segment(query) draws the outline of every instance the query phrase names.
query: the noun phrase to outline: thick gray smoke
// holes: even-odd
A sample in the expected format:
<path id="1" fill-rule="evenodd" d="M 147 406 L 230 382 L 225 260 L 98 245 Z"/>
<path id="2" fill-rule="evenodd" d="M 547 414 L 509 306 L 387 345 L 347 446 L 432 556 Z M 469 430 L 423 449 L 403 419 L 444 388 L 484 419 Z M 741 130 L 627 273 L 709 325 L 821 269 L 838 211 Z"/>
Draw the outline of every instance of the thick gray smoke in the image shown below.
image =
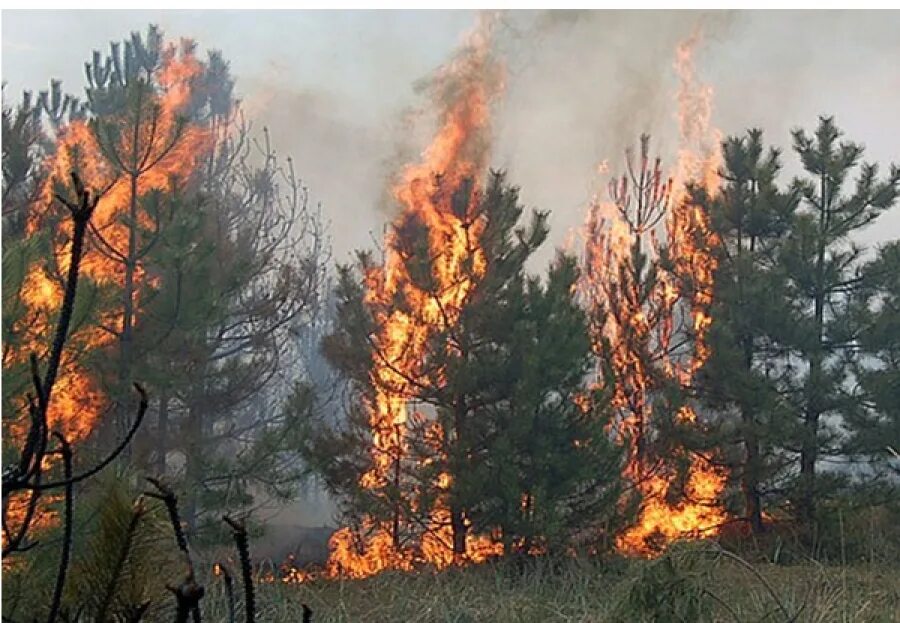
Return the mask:
<path id="1" fill-rule="evenodd" d="M 594 194 L 605 191 L 607 180 L 621 170 L 625 149 L 635 146 L 641 133 L 651 133 L 655 152 L 671 163 L 677 141 L 675 50 L 680 42 L 699 32 L 707 43 L 725 34 L 736 15 L 728 13 L 688 12 L 582 12 L 572 13 L 547 12 L 531 16 L 510 15 L 509 44 L 499 44 L 509 49 L 509 88 L 500 114 L 495 155 L 497 166 L 510 170 L 512 179 L 521 185 L 524 202 L 551 211 L 552 242 L 557 245 L 583 223 L 586 209 Z M 535 260 L 542 265 L 553 255 L 551 244 Z M 598 173 L 599 164 L 606 163 L 609 172 Z M 700 45 L 699 57 L 706 53 L 706 45 Z"/>
<path id="2" fill-rule="evenodd" d="M 894 113 L 900 103 L 900 13 L 882 12 L 516 11 L 501 15 L 496 48 L 508 67 L 505 93 L 496 115 L 493 166 L 507 169 L 529 205 L 553 211 L 553 244 L 562 243 L 570 227 L 580 224 L 586 203 L 603 180 L 596 175 L 597 164 L 607 159 L 613 172 L 620 166 L 623 149 L 634 143 L 641 132 L 650 132 L 665 157 L 675 138 L 674 46 L 700 26 L 704 39 L 697 52 L 698 74 L 715 89 L 714 123 L 728 134 L 759 125 L 776 144 L 790 148 L 789 129 L 814 126 L 818 114 L 833 114 L 851 138 L 867 145 L 867 158 L 883 163 L 899 159 L 900 118 Z M 473 12 L 176 12 L 154 11 L 88 12 L 6 12 L 3 17 L 3 73 L 7 98 L 16 98 L 21 88 L 41 89 L 50 77 L 60 77 L 69 91 L 80 92 L 83 79 L 80 59 L 88 59 L 91 51 L 156 21 L 170 37 L 192 36 L 205 48 L 220 48 L 230 61 L 249 115 L 258 126 L 269 125 L 280 154 L 293 156 L 297 169 L 334 224 L 335 259 L 347 262 L 353 249 L 372 245 L 392 211 L 384 196 L 385 180 L 404 158 L 414 157 L 426 142 L 428 118 L 424 98 L 413 86 L 448 58 L 477 19 Z M 900 229 L 900 215 L 887 215 L 884 229 Z M 51 42 L 66 41 L 64 52 Z"/>

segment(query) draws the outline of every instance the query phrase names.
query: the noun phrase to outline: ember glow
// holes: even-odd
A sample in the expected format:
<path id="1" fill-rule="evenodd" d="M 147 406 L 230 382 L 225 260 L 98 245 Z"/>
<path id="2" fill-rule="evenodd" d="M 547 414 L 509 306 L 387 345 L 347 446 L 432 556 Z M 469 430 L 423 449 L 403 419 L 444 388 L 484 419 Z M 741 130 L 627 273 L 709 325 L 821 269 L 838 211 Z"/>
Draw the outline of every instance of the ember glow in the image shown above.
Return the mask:
<path id="1" fill-rule="evenodd" d="M 613 403 L 618 413 L 615 434 L 627 447 L 628 460 L 624 474 L 642 494 L 643 502 L 636 525 L 617 537 L 618 550 L 633 555 L 653 555 L 677 538 L 711 536 L 726 517 L 719 500 L 726 477 L 703 456 L 689 453 L 687 474 L 678 474 L 667 464 L 648 455 L 648 449 L 654 440 L 653 418 L 656 399 L 663 385 L 672 382 L 689 391 L 695 374 L 710 354 L 706 336 L 710 323 L 716 241 L 704 211 L 689 200 L 687 183 L 699 184 L 711 197 L 718 189 L 717 172 L 721 157 L 719 132 L 710 126 L 712 89 L 697 82 L 691 57 L 698 41 L 696 36 L 677 47 L 676 68 L 680 83 L 677 101 L 680 136 L 679 158 L 672 177 L 664 176 L 660 160 L 651 163 L 647 138 L 643 139 L 640 156 L 629 155 L 629 173 L 609 185 L 613 203 L 594 202 L 586 223 L 585 266 L 582 290 L 586 300 L 602 319 L 593 330 L 597 354 L 608 353 L 616 376 Z M 650 260 L 660 257 L 663 234 L 673 265 L 671 271 L 660 270 L 655 274 L 636 257 L 645 253 Z M 694 423 L 697 417 L 692 404 L 680 405 L 675 416 L 681 423 Z M 684 343 L 684 334 L 692 336 L 688 346 Z M 646 283 L 654 284 L 648 292 L 642 285 Z"/>
<path id="2" fill-rule="evenodd" d="M 413 420 L 422 423 L 427 417 L 408 404 L 411 387 L 423 358 L 425 340 L 431 331 L 456 321 L 475 282 L 463 272 L 463 263 L 472 263 L 476 280 L 487 263 L 478 243 L 483 223 L 451 208 L 450 193 L 467 180 L 480 180 L 487 168 L 491 104 L 502 88 L 502 72 L 490 52 L 492 21 L 486 17 L 468 37 L 458 57 L 439 70 L 432 87 L 441 107 L 438 129 L 420 162 L 404 167 L 392 192 L 404 211 L 394 222 L 397 231 L 413 220 L 426 224 L 430 252 L 436 259 L 433 277 L 440 284 L 438 297 L 418 289 L 406 272 L 395 231 L 387 236 L 384 264 L 366 274 L 367 301 L 376 309 L 388 309 L 376 318 L 379 330 L 373 341 L 377 354 L 370 374 L 377 394 L 369 407 L 373 468 L 361 478 L 365 488 L 379 489 L 403 479 L 403 462 L 409 460 L 408 429 Z M 440 499 L 422 528 L 412 526 L 399 510 L 393 522 L 381 523 L 365 517 L 357 528 L 342 527 L 331 539 L 328 574 L 362 578 L 387 569 L 408 570 L 423 562 L 441 570 L 455 563 L 476 562 L 502 552 L 502 544 L 484 536 L 468 535 L 464 560 L 454 557 L 450 510 Z M 413 310 L 402 310 L 389 304 L 401 290 L 413 304 Z M 434 425 L 427 436 L 436 454 L 441 451 L 441 430 Z M 452 480 L 449 474 L 439 476 L 439 488 L 446 490 Z M 440 176 L 440 193 L 436 176 Z"/>

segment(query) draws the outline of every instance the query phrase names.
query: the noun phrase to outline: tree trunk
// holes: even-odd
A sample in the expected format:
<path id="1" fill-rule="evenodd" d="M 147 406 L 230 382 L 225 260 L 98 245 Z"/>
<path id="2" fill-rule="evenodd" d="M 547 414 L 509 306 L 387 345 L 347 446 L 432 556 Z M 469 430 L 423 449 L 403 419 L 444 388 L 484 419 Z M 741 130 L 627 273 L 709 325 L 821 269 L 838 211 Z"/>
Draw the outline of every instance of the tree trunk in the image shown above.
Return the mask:
<path id="1" fill-rule="evenodd" d="M 202 484 L 203 472 L 203 445 L 202 441 L 203 431 L 203 419 L 201 410 L 195 404 L 191 404 L 188 411 L 187 434 L 185 441 L 185 464 L 186 488 L 185 521 L 188 527 L 192 532 L 196 530 L 199 511 L 198 498 Z"/>
<path id="2" fill-rule="evenodd" d="M 466 543 L 467 529 L 462 509 L 454 506 L 451 510 L 451 521 L 453 541 L 453 557 L 455 562 L 460 562 L 464 559 L 466 551 Z"/>
<path id="3" fill-rule="evenodd" d="M 759 439 L 755 428 L 756 424 L 754 411 L 745 404 L 742 408 L 742 416 L 744 427 L 745 464 L 742 476 L 742 489 L 745 500 L 745 511 L 751 530 L 755 534 L 761 534 L 765 529 L 762 517 L 762 507 L 760 491 L 761 467 L 761 452 Z M 752 370 L 753 352 L 752 339 L 745 336 L 743 345 L 744 355 L 744 365 L 748 373 Z"/>
<path id="4" fill-rule="evenodd" d="M 814 521 L 816 512 L 815 503 L 815 468 L 817 460 L 818 446 L 817 434 L 820 411 L 818 405 L 818 399 L 815 394 L 818 390 L 818 383 L 816 379 L 820 376 L 821 362 L 814 359 L 811 363 L 809 387 L 813 395 L 808 398 L 809 403 L 804 416 L 800 463 L 800 494 L 798 504 L 799 517 L 803 522 L 808 524 Z"/>
<path id="5" fill-rule="evenodd" d="M 132 129 L 131 150 L 129 165 L 125 170 L 129 178 L 129 210 L 126 225 L 128 229 L 128 243 L 124 260 L 124 275 L 122 297 L 122 324 L 119 339 L 118 384 L 119 397 L 114 418 L 114 429 L 123 436 L 128 427 L 128 407 L 125 398 L 130 392 L 130 385 L 132 374 L 132 343 L 133 337 L 135 274 L 137 265 L 138 249 L 137 229 L 138 225 L 138 179 L 141 174 L 140 168 L 142 112 L 143 90 L 139 88 L 139 98 L 135 111 L 136 115 Z M 123 455 L 129 456 L 129 451 L 127 447 Z"/>
<path id="6" fill-rule="evenodd" d="M 117 437 L 123 436 L 127 432 L 130 408 L 126 397 L 129 396 L 132 371 L 132 351 L 134 312 L 135 275 L 137 263 L 137 177 L 132 175 L 129 217 L 129 232 L 127 253 L 124 265 L 124 274 L 122 296 L 122 312 L 121 331 L 119 335 L 119 353 L 117 382 L 119 395 L 114 413 L 114 426 L 106 428 L 111 436 L 106 441 L 108 445 L 115 445 Z M 126 447 L 125 456 L 129 456 L 129 451 Z"/>
<path id="7" fill-rule="evenodd" d="M 744 412 L 745 426 L 745 465 L 742 480 L 742 488 L 745 500 L 745 510 L 752 533 L 757 534 L 764 532 L 764 525 L 762 517 L 762 506 L 759 488 L 760 474 L 760 453 L 759 442 L 755 433 L 752 429 L 753 423 L 752 415 Z"/>
<path id="8" fill-rule="evenodd" d="M 818 423 L 823 410 L 822 406 L 824 349 L 824 313 L 826 300 L 825 271 L 826 240 L 830 219 L 830 211 L 831 199 L 828 194 L 828 186 L 826 178 L 823 174 L 820 178 L 820 188 L 821 206 L 819 212 L 819 224 L 814 297 L 814 317 L 816 336 L 816 343 L 810 358 L 810 367 L 806 390 L 806 409 L 804 413 L 800 463 L 800 477 L 799 516 L 804 523 L 809 524 L 814 521 L 816 512 L 815 497 L 815 469 L 818 451 Z"/>
<path id="9" fill-rule="evenodd" d="M 458 502 L 452 501 L 453 494 L 451 491 L 451 523 L 453 539 L 453 557 L 455 562 L 460 562 L 464 559 L 466 551 L 466 540 L 467 528 L 464 515 L 464 510 Z M 463 399 L 458 399 L 454 407 L 454 416 L 455 436 L 458 443 L 464 443 L 460 440 L 465 439 L 463 431 L 465 426 L 466 407 Z M 451 476 L 454 483 L 460 478 L 462 470 L 465 469 L 465 461 L 457 457 L 457 461 L 452 461 L 453 454 L 451 451 Z"/>
<path id="10" fill-rule="evenodd" d="M 399 551 L 401 547 L 400 530 L 401 532 L 401 515 L 402 511 L 399 499 L 395 505 L 392 520 L 392 541 L 395 551 Z M 399 425 L 396 429 L 397 439 L 397 451 L 394 460 L 394 467 L 393 482 L 395 491 L 400 491 L 401 473 L 401 441 L 402 429 Z"/>

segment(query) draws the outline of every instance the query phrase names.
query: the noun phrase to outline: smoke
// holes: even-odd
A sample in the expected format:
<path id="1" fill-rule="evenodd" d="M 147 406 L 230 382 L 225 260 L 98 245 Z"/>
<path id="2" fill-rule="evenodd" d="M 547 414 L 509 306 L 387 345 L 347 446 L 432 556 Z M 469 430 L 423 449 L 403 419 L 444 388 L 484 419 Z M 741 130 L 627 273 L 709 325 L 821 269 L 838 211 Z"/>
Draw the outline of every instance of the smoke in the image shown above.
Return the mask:
<path id="1" fill-rule="evenodd" d="M 530 206 L 551 210 L 551 243 L 537 256 L 534 267 L 539 270 L 553 254 L 552 246 L 563 244 L 570 232 L 581 225 L 589 199 L 605 189 L 608 178 L 622 171 L 623 155 L 645 131 L 653 136 L 652 149 L 672 167 L 678 140 L 675 58 L 676 45 L 690 37 L 700 37 L 695 51 L 698 79 L 713 89 L 712 123 L 726 134 L 741 133 L 752 126 L 765 128 L 767 140 L 784 151 L 785 181 L 801 171 L 790 147 L 790 129 L 815 126 L 818 116 L 833 114 L 850 139 L 867 145 L 866 158 L 885 166 L 900 158 L 894 137 L 900 135 L 900 118 L 887 112 L 886 103 L 900 104 L 896 91 L 900 81 L 900 40 L 896 36 L 900 15 L 849 12 L 623 11 L 551 11 L 538 13 L 512 12 L 505 15 L 497 47 L 508 68 L 506 91 L 498 117 L 493 166 L 509 170 L 511 179 L 522 186 L 522 199 Z M 900 227 L 900 211 L 894 210 L 881 219 L 887 228 L 872 228 L 862 236 L 862 243 L 878 243 Z M 608 162 L 609 173 L 597 174 L 598 164 Z"/>
<path id="2" fill-rule="evenodd" d="M 390 152 L 399 148 L 392 141 L 395 132 L 390 124 L 368 124 L 361 122 L 354 104 L 332 93 L 310 89 L 287 89 L 273 82 L 251 78 L 243 81 L 243 88 L 254 96 L 246 103 L 247 115 L 257 128 L 266 127 L 280 156 L 291 157 L 295 171 L 309 189 L 312 201 L 321 203 L 323 212 L 330 223 L 335 244 L 335 260 L 342 263 L 350 262 L 352 250 L 372 247 L 374 237 L 380 237 L 382 215 L 374 208 L 384 201 L 385 179 L 391 173 Z"/>
<path id="3" fill-rule="evenodd" d="M 491 35 L 494 57 L 506 67 L 503 75 L 488 78 L 503 81 L 503 92 L 495 101 L 491 167 L 509 170 L 511 179 L 522 186 L 522 199 L 530 206 L 551 210 L 553 237 L 534 261 L 537 270 L 569 232 L 581 223 L 587 203 L 604 180 L 596 175 L 597 164 L 607 159 L 614 173 L 626 148 L 633 146 L 641 132 L 653 133 L 655 141 L 673 157 L 677 136 L 674 96 L 677 85 L 673 67 L 676 44 L 700 29 L 706 43 L 725 36 L 736 18 L 734 13 L 687 12 L 679 13 L 556 11 L 534 12 L 524 11 L 473 17 L 473 26 L 457 33 L 456 47 L 445 52 L 445 58 L 408 82 L 406 99 L 393 106 L 345 97 L 314 85 L 300 90 L 284 79 L 286 67 L 273 68 L 269 76 L 243 78 L 238 85 L 247 96 L 250 117 L 271 128 L 277 145 L 293 155 L 295 165 L 335 226 L 335 258 L 347 262 L 355 248 L 370 248 L 380 240 L 384 228 L 399 208 L 389 189 L 404 165 L 417 160 L 439 123 L 442 104 L 458 86 L 441 78 L 443 69 L 466 58 L 464 52 L 478 19 L 492 23 L 478 27 Z M 383 51 L 371 50 L 372 55 L 383 55 L 386 74 L 393 64 Z"/>
<path id="4" fill-rule="evenodd" d="M 522 199 L 531 206 L 551 210 L 551 243 L 534 259 L 537 266 L 543 265 L 571 231 L 582 224 L 589 200 L 621 169 L 625 149 L 635 146 L 641 133 L 651 133 L 654 147 L 672 165 L 678 137 L 675 96 L 677 83 L 673 67 L 676 45 L 699 30 L 706 41 L 725 36 L 735 18 L 733 13 L 684 12 L 581 12 L 574 13 L 546 12 L 533 15 L 510 14 L 509 40 L 503 45 L 510 60 L 508 89 L 499 123 L 494 165 L 509 170 L 511 179 L 522 185 Z M 598 175 L 597 166 L 606 160 L 610 173 Z"/>

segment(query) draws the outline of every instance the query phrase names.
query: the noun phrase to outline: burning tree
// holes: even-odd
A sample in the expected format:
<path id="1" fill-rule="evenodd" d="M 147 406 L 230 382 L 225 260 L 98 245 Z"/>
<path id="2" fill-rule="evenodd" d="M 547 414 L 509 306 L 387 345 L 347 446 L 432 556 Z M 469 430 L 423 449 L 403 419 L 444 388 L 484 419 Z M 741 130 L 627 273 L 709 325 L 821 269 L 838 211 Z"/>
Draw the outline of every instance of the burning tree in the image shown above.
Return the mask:
<path id="1" fill-rule="evenodd" d="M 388 567 L 409 567 L 416 553 L 407 546 L 409 528 L 431 536 L 417 548 L 430 560 L 444 565 L 469 551 L 463 508 L 447 509 L 447 497 L 442 495 L 439 525 L 431 525 L 429 510 L 435 505 L 432 482 L 423 482 L 427 496 L 420 503 L 403 491 L 409 488 L 409 465 L 415 466 L 408 430 L 414 419 L 420 430 L 428 430 L 430 446 L 437 452 L 442 444 L 441 429 L 420 415 L 409 418 L 407 404 L 424 385 L 414 381 L 427 376 L 426 343 L 434 330 L 447 330 L 458 322 L 465 303 L 484 272 L 486 259 L 479 238 L 485 225 L 473 180 L 486 168 L 490 105 L 500 85 L 501 72 L 490 51 L 489 24 L 483 24 L 453 61 L 439 71 L 429 88 L 442 113 L 438 132 L 420 165 L 410 165 L 403 171 L 394 193 L 405 210 L 388 241 L 383 267 L 379 269 L 365 256 L 360 257 L 366 283 L 357 284 L 348 270 L 343 270 L 339 290 L 339 324 L 346 328 L 345 349 L 334 349 L 333 363 L 357 379 L 368 389 L 367 410 L 355 416 L 356 431 L 371 435 L 371 444 L 355 444 L 344 435 L 339 438 L 346 451 L 337 455 L 352 459 L 351 469 L 325 474 L 332 488 L 345 492 L 360 490 L 375 512 L 363 519 L 362 531 L 372 533 L 361 548 L 354 544 L 354 531 L 344 529 L 333 540 L 333 560 L 351 573 L 366 575 Z M 453 476 L 431 467 L 446 488 Z M 341 361 L 340 351 L 350 352 L 356 347 L 355 359 Z M 325 446 L 313 442 L 311 452 Z"/>
<path id="2" fill-rule="evenodd" d="M 315 305 L 327 255 L 319 215 L 308 208 L 307 193 L 289 165 L 281 164 L 267 140 L 254 141 L 236 109 L 227 64 L 213 51 L 205 63 L 196 58 L 194 44 L 164 45 L 158 29 L 151 27 L 145 39 L 136 34 L 123 47 L 113 43 L 105 60 L 98 52 L 87 66 L 88 104 L 63 95 L 58 81 L 32 105 L 28 96 L 17 110 L 4 109 L 4 166 L 4 444 L 14 463 L 4 474 L 4 556 L 34 547 L 33 531 L 55 536 L 51 523 L 61 523 L 63 548 L 49 621 L 61 616 L 60 603 L 74 603 L 86 617 L 140 619 L 148 605 L 130 599 L 153 592 L 165 578 L 145 562 L 163 560 L 145 501 L 103 497 L 104 515 L 83 551 L 74 550 L 73 484 L 84 482 L 124 452 L 134 450 L 130 467 L 168 469 L 171 482 L 183 474 L 190 483 L 187 519 L 194 520 L 204 509 L 249 505 L 251 485 L 261 483 L 284 495 L 295 455 L 288 456 L 290 423 L 283 418 L 273 380 L 290 346 L 291 329 Z M 122 411 L 121 385 L 134 375 L 146 380 L 158 399 L 157 443 L 130 444 L 149 405 L 142 389 L 139 416 L 118 439 L 105 413 Z M 101 427 L 115 448 L 93 467 L 79 472 L 71 457 L 93 452 L 84 441 Z M 20 588 L 43 590 L 43 554 L 16 568 Z M 72 207 L 61 182 L 70 176 L 71 166 L 79 198 L 90 202 L 90 209 Z M 166 435 L 183 415 L 193 435 Z M 180 519 L 170 511 L 179 547 L 187 555 Z M 135 587 L 121 578 L 137 578 L 150 569 L 154 580 Z M 42 376 L 29 352 L 49 359 L 48 372 Z M 94 195 L 78 185 L 83 175 L 99 188 Z M 158 497 L 174 507 L 174 494 L 161 488 Z M 59 440 L 60 451 L 51 448 L 50 433 Z M 187 464 L 170 460 L 179 452 Z M 121 592 L 136 589 L 120 603 Z"/>
<path id="3" fill-rule="evenodd" d="M 351 379 L 362 402 L 337 429 L 315 426 L 305 452 L 333 491 L 341 496 L 354 522 L 333 537 L 329 571 L 363 577 L 386 568 L 409 568 L 420 561 L 442 567 L 537 545 L 580 512 L 584 520 L 586 501 L 607 502 L 618 478 L 617 455 L 597 424 L 603 401 L 582 400 L 586 413 L 578 406 L 590 354 L 583 315 L 572 299 L 577 272 L 570 259 L 561 258 L 545 284 L 525 276 L 525 262 L 547 236 L 546 214 L 537 212 L 522 226 L 517 190 L 507 185 L 502 174 L 493 172 L 483 187 L 480 182 L 486 168 L 489 107 L 501 79 L 484 30 L 478 30 L 455 60 L 439 71 L 430 88 L 441 111 L 441 125 L 422 163 L 405 167 L 393 192 L 403 210 L 388 235 L 383 262 L 361 253 L 357 271 L 348 266 L 341 270 L 337 327 L 324 344 L 332 363 Z"/>
<path id="4" fill-rule="evenodd" d="M 89 467 L 80 465 L 76 474 L 73 446 L 48 417 L 73 315 L 88 228 L 101 195 L 87 188 L 77 173 L 71 172 L 71 191 L 54 196 L 71 213 L 72 239 L 59 315 L 56 321 L 50 353 L 44 371 L 34 354 L 30 359 L 33 392 L 27 396 L 29 425 L 18 446 L 6 439 L 14 459 L 3 469 L 2 506 L 3 560 L 8 598 L 3 604 L 3 618 L 11 621 L 21 606 L 32 619 L 39 612 L 51 623 L 60 620 L 128 620 L 136 623 L 144 618 L 162 585 L 161 571 L 172 561 L 159 552 L 160 522 L 150 518 L 144 495 L 163 500 L 175 538 L 187 567 L 186 581 L 177 587 L 165 586 L 177 597 L 176 621 L 201 620 L 199 604 L 205 589 L 196 581 L 193 560 L 181 525 L 175 493 L 154 478 L 146 479 L 157 489 L 131 500 L 121 496 L 123 489 L 110 488 L 100 500 L 98 524 L 83 552 L 76 549 L 75 485 L 84 485 L 109 466 L 127 448 L 141 424 L 148 407 L 147 394 L 139 384 L 133 385 L 140 397 L 138 411 L 126 435 L 109 454 Z M 51 585 L 45 586 L 43 554 L 47 551 L 33 537 L 36 514 L 41 497 L 63 490 L 62 527 L 60 538 L 50 541 L 61 549 Z M 252 621 L 256 611 L 246 530 L 243 523 L 224 517 L 232 529 L 241 562 L 247 618 Z M 56 454 L 61 455 L 61 470 L 47 459 Z M 230 617 L 234 620 L 234 604 L 232 599 Z"/>
<path id="5" fill-rule="evenodd" d="M 134 362 L 132 348 L 135 319 L 145 294 L 155 284 L 147 273 L 146 256 L 165 223 L 165 207 L 160 198 L 198 165 L 207 137 L 201 127 L 188 125 L 183 115 L 190 91 L 189 85 L 202 68 L 190 48 L 163 47 L 159 33 L 151 28 L 146 43 L 136 34 L 122 52 L 117 44 L 104 65 L 97 53 L 88 68 L 88 104 L 74 117 L 64 118 L 63 113 L 72 108 L 69 97 L 62 98 L 57 82 L 50 97 L 42 93 L 43 114 L 48 117 L 55 139 L 37 173 L 43 173 L 40 194 L 27 211 L 26 235 L 37 240 L 45 231 L 50 233 L 47 252 L 29 264 L 16 288 L 25 308 L 4 311 L 11 346 L 4 356 L 5 372 L 21 363 L 31 350 L 40 353 L 47 327 L 60 307 L 71 232 L 64 215 L 52 200 L 58 179 L 66 179 L 73 169 L 103 190 L 91 225 L 83 267 L 85 281 L 81 296 L 84 301 L 73 323 L 70 354 L 61 364 L 58 395 L 49 419 L 67 418 L 66 426 L 77 433 L 75 441 L 86 437 L 109 404 L 116 404 L 117 423 L 104 427 L 108 446 L 126 426 L 124 417 Z M 88 358 L 114 345 L 118 352 L 112 380 L 86 369 L 102 369 L 99 357 L 89 363 Z"/>
<path id="6" fill-rule="evenodd" d="M 102 264 L 105 278 L 114 277 L 120 299 L 119 318 L 105 326 L 115 338 L 118 348 L 112 397 L 130 381 L 136 362 L 134 353 L 135 327 L 142 298 L 155 285 L 153 276 L 147 274 L 147 257 L 157 242 L 172 209 L 165 196 L 174 192 L 203 161 L 211 139 L 209 129 L 189 116 L 189 107 L 195 106 L 193 83 L 205 69 L 196 57 L 191 43 L 183 42 L 182 48 L 164 47 L 161 33 L 151 26 L 145 39 L 135 34 L 127 41 L 121 54 L 116 43 L 102 65 L 98 53 L 85 68 L 89 85 L 86 90 L 93 117 L 89 125 L 68 127 L 65 142 L 59 146 L 61 155 L 77 150 L 84 160 L 76 165 L 90 170 L 93 178 L 111 185 L 109 197 L 104 205 L 106 218 L 97 223 L 92 232 L 97 261 Z M 119 427 L 119 406 L 117 412 L 114 430 Z"/>
<path id="7" fill-rule="evenodd" d="M 617 415 L 612 434 L 628 449 L 625 476 L 645 498 L 636 526 L 618 537 L 620 550 L 647 555 L 677 538 L 709 534 L 725 519 L 719 498 L 726 480 L 702 438 L 693 432 L 698 426 L 692 390 L 696 373 L 709 356 L 708 335 L 718 240 L 711 228 L 702 201 L 717 190 L 718 133 L 710 128 L 710 91 L 696 83 L 690 57 L 697 39 L 690 39 L 679 47 L 676 66 L 681 84 L 678 100 L 681 125 L 681 148 L 674 178 L 664 176 L 660 159 L 651 160 L 648 135 L 641 138 L 640 154 L 626 153 L 626 173 L 609 184 L 611 203 L 597 202 L 592 207 L 587 220 L 582 293 L 593 318 L 593 339 L 597 355 L 608 362 L 608 373 L 599 377 L 599 383 L 611 389 Z"/>
<path id="8" fill-rule="evenodd" d="M 471 220 L 468 228 L 479 230 L 478 247 L 484 262 L 463 261 L 464 271 L 455 283 L 470 283 L 470 290 L 454 302 L 443 299 L 448 287 L 437 276 L 449 248 L 421 244 L 423 239 L 435 240 L 416 212 L 398 222 L 390 248 L 398 254 L 401 288 L 390 297 L 374 296 L 384 273 L 366 255 L 361 259 L 362 280 L 348 268 L 342 271 L 338 325 L 324 346 L 334 364 L 352 378 L 367 407 L 337 433 L 326 428 L 312 435 L 307 452 L 333 490 L 344 498 L 352 515 L 364 514 L 361 525 L 341 530 L 333 540 L 332 570 L 362 576 L 390 566 L 406 567 L 423 560 L 439 567 L 506 552 L 539 550 L 567 540 L 573 532 L 608 521 L 619 492 L 619 453 L 604 433 L 604 395 L 588 395 L 584 380 L 592 361 L 585 316 L 573 296 L 577 273 L 573 259 L 561 256 L 544 283 L 525 276 L 524 263 L 546 235 L 545 214 L 536 214 L 529 227 L 514 229 L 521 213 L 515 190 L 506 186 L 501 174 L 493 174 L 483 195 L 472 196 L 472 185 L 466 184 L 443 204 Z M 403 313 L 406 327 L 424 326 L 419 343 L 406 343 L 391 352 L 380 339 L 391 318 Z M 376 410 L 386 393 L 400 409 L 416 410 L 387 427 Z M 412 331 L 393 335 L 400 341 L 417 337 Z"/>
<path id="9" fill-rule="evenodd" d="M 278 364 L 289 354 L 291 328 L 315 306 L 328 254 L 321 219 L 308 205 L 307 192 L 290 167 L 278 159 L 267 138 L 255 141 L 235 102 L 227 63 L 214 51 L 202 62 L 193 43 L 165 44 L 160 31 L 151 26 L 144 38 L 135 33 L 124 44 L 112 43 L 108 57 L 96 52 L 87 67 L 87 104 L 62 95 L 58 82 L 31 107 L 28 99 L 18 111 L 4 110 L 4 131 L 13 141 L 16 157 L 4 161 L 4 192 L 19 207 L 4 217 L 25 222 L 13 253 L 4 254 L 4 268 L 12 267 L 4 288 L 4 427 L 15 433 L 28 385 L 28 352 L 44 353 L 48 332 L 61 303 L 71 229 L 58 206 L 50 203 L 57 179 L 77 170 L 104 191 L 87 234 L 82 282 L 49 419 L 78 443 L 98 431 L 102 446 L 115 443 L 118 418 L 132 396 L 120 393 L 132 377 L 143 379 L 155 397 L 156 429 L 146 428 L 131 449 L 137 464 L 192 482 L 186 513 L 192 524 L 203 508 L 252 503 L 251 486 L 261 484 L 284 496 L 293 477 L 286 421 L 278 404 L 290 380 L 278 377 Z M 17 230 L 4 228 L 4 243 Z"/>
<path id="10" fill-rule="evenodd" d="M 33 393 L 28 393 L 28 428 L 18 437 L 19 445 L 6 440 L 13 458 L 3 471 L 3 502 L 2 513 L 4 569 L 17 571 L 19 580 L 33 570 L 20 556 L 39 545 L 33 535 L 42 497 L 63 490 L 63 528 L 59 560 L 51 597 L 47 605 L 48 619 L 51 623 L 61 617 L 74 539 L 74 505 L 75 485 L 87 481 L 109 465 L 127 447 L 141 423 L 148 406 L 146 393 L 141 386 L 134 384 L 141 398 L 138 412 L 126 435 L 109 455 L 90 467 L 79 466 L 79 473 L 75 473 L 73 447 L 60 428 L 60 421 L 52 422 L 49 415 L 73 316 L 88 227 L 100 199 L 100 194 L 86 188 L 78 175 L 71 173 L 73 193 L 65 192 L 54 196 L 69 211 L 72 230 L 72 239 L 63 288 L 64 295 L 54 329 L 52 343 L 43 374 L 36 355 L 30 358 Z M 61 473 L 49 459 L 57 453 L 61 456 Z M 111 596 L 116 588 L 112 585 L 106 587 L 105 594 Z M 45 606 L 33 603 L 29 605 L 33 612 Z M 107 570 L 114 574 L 121 571 L 114 566 Z M 98 590 L 97 597 L 105 593 Z"/>

